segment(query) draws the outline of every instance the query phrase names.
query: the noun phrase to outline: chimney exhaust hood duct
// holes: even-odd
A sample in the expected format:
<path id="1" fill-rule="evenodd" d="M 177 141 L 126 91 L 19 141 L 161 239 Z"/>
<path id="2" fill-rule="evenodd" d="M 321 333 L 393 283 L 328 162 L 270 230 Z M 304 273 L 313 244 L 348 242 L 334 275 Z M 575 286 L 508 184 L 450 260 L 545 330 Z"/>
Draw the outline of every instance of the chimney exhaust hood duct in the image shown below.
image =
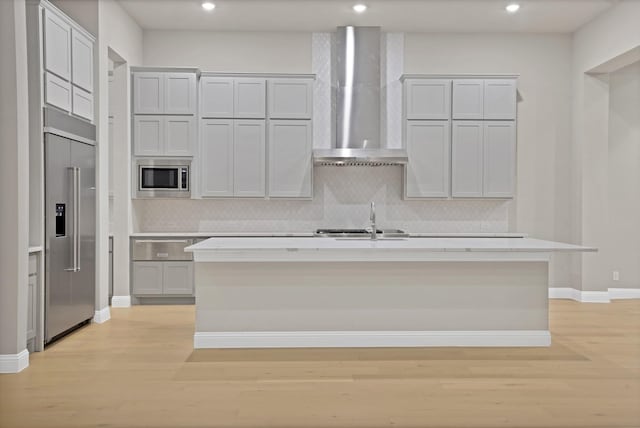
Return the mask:
<path id="1" fill-rule="evenodd" d="M 402 149 L 388 149 L 382 147 L 380 127 L 381 112 L 380 43 L 381 36 L 380 27 L 338 27 L 336 37 L 336 74 L 333 82 L 336 92 L 336 148 L 314 150 L 314 160 L 317 165 L 348 166 L 371 166 L 407 164 L 407 152 Z"/>

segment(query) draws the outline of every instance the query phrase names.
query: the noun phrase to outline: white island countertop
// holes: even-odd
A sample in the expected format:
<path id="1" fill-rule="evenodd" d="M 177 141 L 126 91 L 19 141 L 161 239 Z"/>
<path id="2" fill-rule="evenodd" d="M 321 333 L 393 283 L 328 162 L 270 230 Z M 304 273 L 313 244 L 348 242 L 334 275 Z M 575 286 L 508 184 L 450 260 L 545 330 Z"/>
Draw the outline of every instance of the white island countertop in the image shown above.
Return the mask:
<path id="1" fill-rule="evenodd" d="M 456 238 L 417 237 L 396 239 L 389 238 L 376 240 L 357 238 L 299 237 L 239 237 L 235 238 L 222 237 L 211 238 L 186 248 L 185 251 L 194 253 L 195 262 L 238 261 L 397 261 L 473 259 L 520 259 L 527 254 L 537 253 L 546 256 L 553 252 L 575 252 L 596 251 L 595 248 L 529 238 L 502 238 L 492 237 Z"/>

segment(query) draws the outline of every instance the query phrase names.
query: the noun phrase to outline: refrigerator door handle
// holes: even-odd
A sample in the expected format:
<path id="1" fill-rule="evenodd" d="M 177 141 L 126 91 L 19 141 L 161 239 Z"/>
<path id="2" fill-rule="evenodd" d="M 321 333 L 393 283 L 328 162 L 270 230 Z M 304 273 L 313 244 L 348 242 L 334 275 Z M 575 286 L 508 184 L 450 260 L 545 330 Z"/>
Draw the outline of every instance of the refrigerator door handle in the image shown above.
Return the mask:
<path id="1" fill-rule="evenodd" d="M 80 272 L 80 267 L 79 258 L 80 252 L 80 236 L 79 232 L 80 206 L 80 168 L 76 167 L 69 168 L 72 174 L 72 191 L 71 191 L 73 199 L 73 215 L 72 232 L 73 236 L 72 241 L 72 267 L 65 270 L 72 272 Z"/>

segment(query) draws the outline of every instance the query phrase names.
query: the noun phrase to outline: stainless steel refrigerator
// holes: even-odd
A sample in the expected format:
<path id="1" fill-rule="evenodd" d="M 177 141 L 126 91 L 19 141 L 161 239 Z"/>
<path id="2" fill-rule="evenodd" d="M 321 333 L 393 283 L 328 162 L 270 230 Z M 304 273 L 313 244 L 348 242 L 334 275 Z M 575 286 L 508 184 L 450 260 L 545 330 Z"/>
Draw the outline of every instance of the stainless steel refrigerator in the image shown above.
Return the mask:
<path id="1" fill-rule="evenodd" d="M 45 166 L 45 231 L 46 235 L 45 254 L 45 343 L 50 342 L 92 319 L 95 309 L 95 242 L 96 226 L 95 127 L 78 119 L 52 111 L 47 111 L 45 115 Z"/>

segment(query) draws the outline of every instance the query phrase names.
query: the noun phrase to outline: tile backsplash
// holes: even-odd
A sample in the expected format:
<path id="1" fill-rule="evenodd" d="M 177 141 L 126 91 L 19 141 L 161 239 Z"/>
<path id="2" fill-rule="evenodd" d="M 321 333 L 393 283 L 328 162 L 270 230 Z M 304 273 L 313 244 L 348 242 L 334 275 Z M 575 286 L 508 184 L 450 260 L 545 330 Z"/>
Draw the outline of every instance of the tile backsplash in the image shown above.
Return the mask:
<path id="1" fill-rule="evenodd" d="M 508 208 L 511 201 L 497 200 L 432 200 L 406 201 L 402 199 L 403 168 L 396 166 L 386 167 L 316 167 L 314 171 L 314 200 L 216 199 L 186 200 L 175 199 L 133 200 L 134 230 L 140 232 L 308 232 L 320 228 L 336 227 L 343 228 L 360 228 L 369 226 L 369 205 L 372 200 L 376 203 L 377 223 L 381 228 L 400 228 L 412 233 L 443 232 L 508 232 Z"/>

